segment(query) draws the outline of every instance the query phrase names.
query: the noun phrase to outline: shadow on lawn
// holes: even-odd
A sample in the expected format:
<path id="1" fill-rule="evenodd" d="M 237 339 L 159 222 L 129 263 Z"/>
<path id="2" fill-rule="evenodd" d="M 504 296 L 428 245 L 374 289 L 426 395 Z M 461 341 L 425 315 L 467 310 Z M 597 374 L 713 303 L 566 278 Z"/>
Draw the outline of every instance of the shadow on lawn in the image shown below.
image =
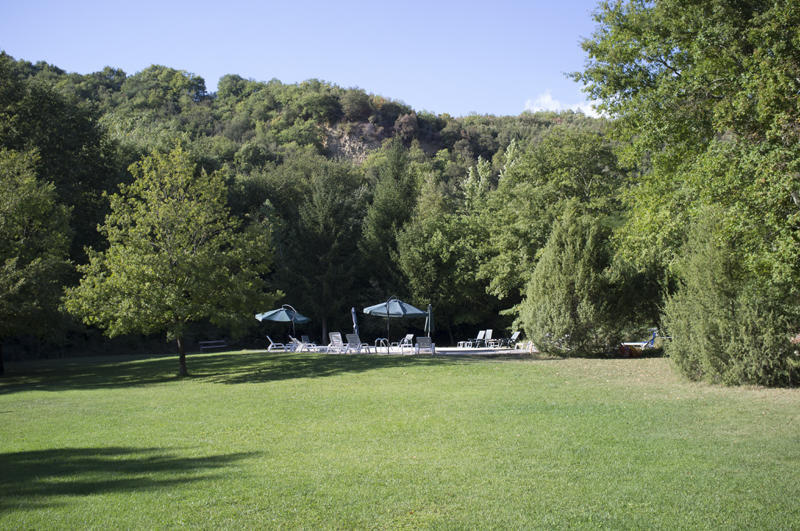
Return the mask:
<path id="1" fill-rule="evenodd" d="M 187 360 L 191 380 L 230 384 L 266 382 L 298 378 L 313 378 L 330 376 L 342 373 L 360 372 L 390 368 L 451 363 L 457 361 L 452 359 L 411 356 L 339 355 L 249 352 L 190 355 Z M 0 378 L 0 395 L 32 390 L 55 391 L 71 389 L 97 389 L 142 386 L 175 381 L 178 365 L 176 356 L 125 360 L 81 358 L 54 367 L 44 362 L 39 366 L 25 370 L 7 371 L 6 377 Z"/>
<path id="2" fill-rule="evenodd" d="M 250 359 L 239 359 L 232 363 L 230 356 L 206 360 L 196 371 L 196 376 L 220 383 L 230 384 L 266 382 L 300 378 L 321 378 L 346 373 L 354 373 L 398 367 L 427 366 L 450 361 L 437 358 L 410 356 L 412 357 L 361 355 L 301 355 L 286 353 L 252 354 Z"/>
<path id="3" fill-rule="evenodd" d="M 0 511 L 37 509 L 66 504 L 64 499 L 55 500 L 56 497 L 93 495 L 170 487 L 220 477 L 220 473 L 210 473 L 230 466 L 237 461 L 250 457 L 254 453 L 237 453 L 197 457 L 185 457 L 163 448 L 142 448 L 111 447 L 107 448 L 70 448 L 6 453 L 0 454 Z"/>
<path id="4" fill-rule="evenodd" d="M 176 380 L 178 364 L 176 355 L 161 357 L 133 359 L 129 357 L 115 359 L 107 357 L 97 358 L 77 358 L 65 362 L 61 360 L 53 361 L 44 360 L 34 365 L 17 368 L 7 366 L 5 376 L 0 379 L 0 395 L 23 391 L 43 390 L 48 391 L 57 391 L 71 389 L 98 389 L 148 385 L 172 381 Z"/>

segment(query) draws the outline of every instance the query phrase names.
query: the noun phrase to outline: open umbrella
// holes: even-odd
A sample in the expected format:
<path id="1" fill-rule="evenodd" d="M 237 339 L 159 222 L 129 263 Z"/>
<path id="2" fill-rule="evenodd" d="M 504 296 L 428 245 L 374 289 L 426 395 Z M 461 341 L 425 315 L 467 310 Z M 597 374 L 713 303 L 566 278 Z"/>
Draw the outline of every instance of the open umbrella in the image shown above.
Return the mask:
<path id="1" fill-rule="evenodd" d="M 255 318 L 260 321 L 266 320 L 278 322 L 292 322 L 293 335 L 296 335 L 295 330 L 295 323 L 301 323 L 301 324 L 310 322 L 310 318 L 299 314 L 291 305 L 285 304 L 280 308 L 255 315 Z"/>
<path id="2" fill-rule="evenodd" d="M 387 318 L 387 353 L 389 352 L 390 334 L 390 318 L 421 317 L 428 315 L 423 311 L 394 297 L 390 297 L 386 302 L 376 304 L 363 309 L 364 314 Z"/>

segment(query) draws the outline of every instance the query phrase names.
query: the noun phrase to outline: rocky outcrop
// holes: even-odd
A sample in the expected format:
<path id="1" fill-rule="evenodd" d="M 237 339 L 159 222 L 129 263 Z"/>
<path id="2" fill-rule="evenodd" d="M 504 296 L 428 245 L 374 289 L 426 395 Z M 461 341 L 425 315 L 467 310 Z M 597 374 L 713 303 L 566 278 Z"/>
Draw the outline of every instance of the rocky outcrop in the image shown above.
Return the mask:
<path id="1" fill-rule="evenodd" d="M 385 138 L 383 128 L 377 127 L 368 122 L 360 123 L 340 123 L 333 127 L 327 127 L 325 133 L 324 146 L 330 156 L 334 158 L 349 160 L 357 164 L 363 163 L 371 152 L 380 148 L 383 138 Z"/>

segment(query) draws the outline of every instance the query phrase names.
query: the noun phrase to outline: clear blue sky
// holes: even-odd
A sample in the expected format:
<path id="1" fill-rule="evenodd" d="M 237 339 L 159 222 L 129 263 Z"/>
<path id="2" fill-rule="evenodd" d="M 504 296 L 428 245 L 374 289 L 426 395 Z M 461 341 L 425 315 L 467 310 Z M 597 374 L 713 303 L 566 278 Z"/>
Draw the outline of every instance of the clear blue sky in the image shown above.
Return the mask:
<path id="1" fill-rule="evenodd" d="M 403 101 L 418 110 L 462 116 L 470 113 L 514 115 L 526 110 L 575 108 L 587 102 L 578 85 L 564 74 L 583 68 L 585 57 L 579 43 L 595 30 L 591 15 L 598 0 L 569 0 L 405 1 L 395 2 L 346 0 L 313 2 L 307 0 L 251 2 L 238 0 L 218 1 L 84 1 L 2 0 L 0 7 L 0 48 L 15 58 L 34 62 L 43 60 L 70 72 L 89 73 L 111 65 L 132 74 L 156 63 L 202 75 L 209 91 L 215 91 L 219 77 L 230 73 L 261 81 L 277 78 L 286 84 L 316 78 Z"/>

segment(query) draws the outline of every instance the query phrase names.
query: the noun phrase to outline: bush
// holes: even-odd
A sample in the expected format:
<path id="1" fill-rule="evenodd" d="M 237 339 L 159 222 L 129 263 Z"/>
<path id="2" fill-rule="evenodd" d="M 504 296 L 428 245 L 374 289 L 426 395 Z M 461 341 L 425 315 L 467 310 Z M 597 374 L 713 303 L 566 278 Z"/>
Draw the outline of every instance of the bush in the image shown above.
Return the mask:
<path id="1" fill-rule="evenodd" d="M 781 302 L 780 291 L 773 286 L 761 284 L 747 274 L 739 264 L 730 239 L 721 237 L 713 211 L 708 211 L 691 231 L 680 266 L 681 283 L 676 293 L 666 299 L 663 322 L 673 340 L 665 345 L 665 350 L 682 373 L 691 379 L 730 384 L 790 385 L 800 383 L 800 358 L 790 340 L 795 329 L 797 306 Z"/>
<path id="2" fill-rule="evenodd" d="M 372 111 L 369 97 L 364 91 L 352 89 L 345 92 L 341 97 L 341 108 L 346 119 L 352 122 L 361 122 L 367 120 Z"/>
<path id="3" fill-rule="evenodd" d="M 526 333 L 534 342 L 540 350 L 564 355 L 573 352 L 584 354 L 605 354 L 614 352 L 619 340 L 618 328 L 609 309 L 614 290 L 603 273 L 609 262 L 609 253 L 605 245 L 609 231 L 600 224 L 597 218 L 579 214 L 574 207 L 568 207 L 562 219 L 556 223 L 526 288 L 525 298 L 519 305 L 521 323 Z"/>

